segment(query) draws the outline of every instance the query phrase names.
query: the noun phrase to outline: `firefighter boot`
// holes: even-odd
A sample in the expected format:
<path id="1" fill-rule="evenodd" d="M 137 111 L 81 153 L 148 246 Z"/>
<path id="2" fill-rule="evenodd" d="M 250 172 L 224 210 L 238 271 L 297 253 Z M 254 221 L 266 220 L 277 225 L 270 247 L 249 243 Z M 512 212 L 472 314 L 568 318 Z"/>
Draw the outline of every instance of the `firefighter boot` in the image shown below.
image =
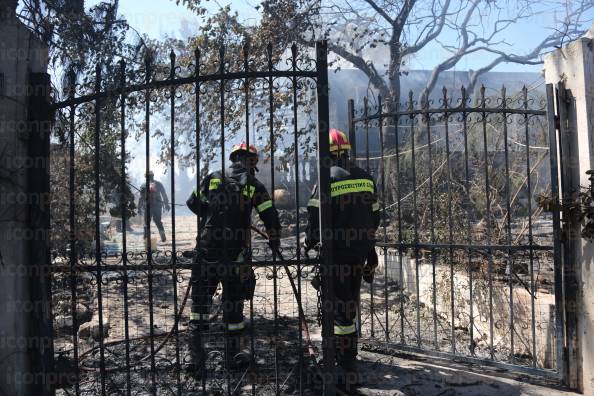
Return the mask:
<path id="1" fill-rule="evenodd" d="M 336 335 L 336 355 L 338 370 L 337 369 L 338 379 L 338 386 L 340 390 L 348 394 L 354 393 L 356 388 L 361 382 L 360 374 L 357 366 L 357 362 L 356 358 L 357 354 L 357 333 L 345 335 Z"/>
<path id="2" fill-rule="evenodd" d="M 204 337 L 208 330 L 208 324 L 201 324 L 197 321 L 192 320 L 189 324 L 189 329 L 190 337 L 189 341 L 190 357 L 190 363 L 186 366 L 186 370 L 190 375 L 196 379 L 201 379 L 205 369 L 206 355 L 204 348 Z"/>
<path id="3" fill-rule="evenodd" d="M 242 334 L 234 332 L 230 332 L 227 336 L 226 343 L 226 350 L 227 368 L 230 370 L 240 370 L 245 368 L 249 365 L 251 360 L 251 356 L 250 351 L 242 346 L 244 339 Z"/>

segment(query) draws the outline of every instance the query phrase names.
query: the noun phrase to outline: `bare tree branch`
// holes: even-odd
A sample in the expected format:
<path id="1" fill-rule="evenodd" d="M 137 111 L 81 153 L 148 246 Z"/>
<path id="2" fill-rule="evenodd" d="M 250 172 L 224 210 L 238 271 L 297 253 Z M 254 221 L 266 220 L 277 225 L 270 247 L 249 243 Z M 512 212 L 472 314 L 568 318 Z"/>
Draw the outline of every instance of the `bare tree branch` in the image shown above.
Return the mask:
<path id="1" fill-rule="evenodd" d="M 381 16 L 391 25 L 394 25 L 395 21 L 380 7 L 372 0 L 363 0 L 367 3 Z"/>
<path id="2" fill-rule="evenodd" d="M 452 55 L 441 62 L 434 68 L 421 96 L 424 101 L 434 88 L 441 73 L 452 68 L 463 58 L 472 53 L 481 52 L 497 55 L 496 57 L 483 67 L 470 73 L 469 91 L 473 90 L 480 76 L 490 71 L 499 64 L 506 62 L 530 65 L 541 64 L 542 60 L 538 59 L 544 49 L 562 45 L 564 38 L 570 37 L 574 39 L 583 34 L 584 29 L 569 29 L 569 24 L 578 24 L 581 14 L 588 8 L 594 8 L 594 6 L 582 2 L 581 6 L 568 13 L 564 19 L 563 23 L 565 27 L 562 31 L 557 31 L 546 37 L 529 52 L 523 55 L 519 55 L 507 52 L 497 48 L 497 44 L 502 44 L 502 40 L 494 41 L 495 37 L 513 24 L 530 17 L 535 14 L 529 12 L 528 6 L 522 10 L 513 18 L 498 19 L 494 24 L 492 31 L 481 37 L 469 29 L 469 24 L 475 12 L 479 10 L 480 0 L 474 0 L 471 6 L 467 11 L 463 20 L 458 28 L 461 40 L 457 49 L 445 45 L 441 47 L 454 51 Z"/>
<path id="3" fill-rule="evenodd" d="M 415 45 L 407 47 L 406 49 L 402 51 L 402 55 L 405 56 L 415 53 L 419 51 L 429 43 L 438 37 L 441 33 L 445 24 L 446 18 L 450 5 L 450 0 L 446 0 L 446 1 L 439 16 L 433 19 L 432 23 L 434 27 L 421 41 L 417 41 Z M 422 36 L 420 34 L 419 38 Z"/>
<path id="4" fill-rule="evenodd" d="M 328 49 L 354 65 L 357 68 L 365 73 L 369 77 L 372 84 L 385 96 L 388 92 L 388 88 L 383 79 L 379 74 L 373 64 L 366 62 L 364 58 L 353 53 L 341 46 L 330 43 L 328 45 Z"/>

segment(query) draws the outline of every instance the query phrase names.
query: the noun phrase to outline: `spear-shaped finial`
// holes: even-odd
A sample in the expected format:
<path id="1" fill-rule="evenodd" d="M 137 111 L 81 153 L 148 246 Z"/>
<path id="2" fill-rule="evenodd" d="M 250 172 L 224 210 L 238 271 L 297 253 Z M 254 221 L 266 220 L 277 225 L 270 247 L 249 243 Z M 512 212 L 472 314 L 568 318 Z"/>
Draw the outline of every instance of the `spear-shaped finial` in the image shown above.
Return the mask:
<path id="1" fill-rule="evenodd" d="M 250 43 L 249 39 L 246 39 L 246 40 L 243 45 L 242 49 L 244 61 L 247 62 L 249 57 Z"/>
<path id="2" fill-rule="evenodd" d="M 99 91 L 101 87 L 102 69 L 102 64 L 100 60 L 96 65 L 95 70 L 96 80 L 95 87 L 97 92 Z"/>
<path id="3" fill-rule="evenodd" d="M 126 63 L 124 59 L 121 59 L 119 62 L 120 76 L 120 83 L 122 88 L 123 88 L 125 84 L 126 72 Z"/>
<path id="4" fill-rule="evenodd" d="M 219 67 L 222 73 L 223 69 L 224 71 L 225 57 L 225 49 L 226 51 L 224 44 L 221 44 L 219 47 Z"/>
<path id="5" fill-rule="evenodd" d="M 144 58 L 145 68 L 145 77 L 146 81 L 149 81 L 150 79 L 151 68 L 152 62 L 152 55 L 150 51 L 147 51 L 145 54 Z"/>
<path id="6" fill-rule="evenodd" d="M 267 57 L 269 69 L 272 69 L 272 63 L 273 65 L 272 58 L 272 43 L 269 42 L 267 46 Z"/>
<path id="7" fill-rule="evenodd" d="M 76 73 L 72 67 L 68 72 L 67 74 L 68 82 L 68 93 L 70 97 L 74 97 L 75 93 L 76 77 Z"/>
<path id="8" fill-rule="evenodd" d="M 170 75 L 172 80 L 175 74 L 176 55 L 174 51 L 172 50 L 171 49 L 170 56 Z"/>

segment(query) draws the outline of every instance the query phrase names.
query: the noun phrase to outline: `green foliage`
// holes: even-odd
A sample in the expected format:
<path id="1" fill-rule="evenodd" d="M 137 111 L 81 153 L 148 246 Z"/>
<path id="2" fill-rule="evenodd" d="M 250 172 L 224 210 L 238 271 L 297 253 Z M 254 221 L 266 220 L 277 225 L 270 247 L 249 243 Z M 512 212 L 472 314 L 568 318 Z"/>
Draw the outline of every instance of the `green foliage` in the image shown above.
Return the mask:
<path id="1" fill-rule="evenodd" d="M 203 83 L 200 87 L 200 120 L 201 170 L 208 173 L 210 164 L 220 156 L 221 129 L 224 128 L 226 146 L 239 139 L 245 140 L 246 112 L 249 112 L 250 141 L 256 135 L 255 143 L 261 151 L 264 160 L 270 155 L 270 128 L 274 131 L 275 155 L 280 157 L 280 166 L 288 163 L 294 156 L 292 137 L 293 108 L 292 81 L 288 79 L 274 79 L 271 102 L 269 96 L 269 81 L 265 79 L 251 79 L 247 85 L 245 80 L 228 81 L 224 87 L 224 108 L 221 109 L 221 87 L 219 82 Z M 148 43 L 154 51 L 154 60 L 160 70 L 169 70 L 171 50 L 176 54 L 176 65 L 180 67 L 179 75 L 192 75 L 196 68 L 195 50 L 199 50 L 200 74 L 215 74 L 221 71 L 221 48 L 224 48 L 224 72 L 257 71 L 265 71 L 271 68 L 290 68 L 288 47 L 291 43 L 270 32 L 278 27 L 278 9 L 271 4 L 264 8 L 261 23 L 255 26 L 247 26 L 240 21 L 238 14 L 225 7 L 218 12 L 205 17 L 199 34 L 186 40 L 170 39 Z M 196 105 L 195 88 L 192 84 L 177 88 L 175 102 L 176 124 L 175 144 L 176 158 L 183 166 L 195 167 L 197 158 L 196 145 Z M 314 148 L 311 142 L 316 123 L 312 116 L 315 102 L 312 82 L 299 81 L 297 103 L 301 120 L 298 126 L 298 133 L 300 137 L 300 153 L 312 153 Z M 157 136 L 162 141 L 161 162 L 168 164 L 170 156 L 171 138 L 169 131 L 158 131 Z M 301 66 L 311 55 L 311 51 L 300 51 L 297 56 Z M 170 110 L 168 106 L 160 108 L 166 115 Z M 221 110 L 224 111 L 224 125 L 221 125 Z M 269 116 L 271 107 L 273 111 L 272 121 Z"/>
<path id="2" fill-rule="evenodd" d="M 118 1 L 103 1 L 85 11 L 83 1 L 44 0 L 23 3 L 19 11 L 19 18 L 49 46 L 49 65 L 54 85 L 53 97 L 57 101 L 66 99 L 71 92 L 77 95 L 89 94 L 95 91 L 97 72 L 101 74 L 101 90 L 111 90 L 119 86 L 121 79 L 119 60 L 123 59 L 135 65 L 139 63 L 147 49 L 142 36 L 131 37 L 132 31 L 125 20 L 118 16 Z M 114 196 L 120 196 L 121 166 L 123 160 L 120 155 L 120 122 L 119 103 L 116 97 L 101 100 L 101 117 L 98 125 L 100 133 L 100 151 L 95 150 L 95 109 L 93 103 L 84 104 L 72 109 L 56 112 L 50 159 L 51 179 L 51 214 L 54 248 L 63 253 L 67 248 L 70 237 L 68 232 L 70 204 L 70 157 L 68 149 L 72 132 L 75 144 L 74 161 L 75 166 L 73 195 L 75 214 L 75 237 L 81 252 L 89 251 L 94 238 L 95 194 L 95 161 L 98 159 L 100 212 L 104 213 L 113 206 Z M 128 121 L 133 120 L 135 111 L 139 108 L 138 98 L 132 96 L 128 101 Z M 136 68 L 129 70 L 126 76 L 127 80 L 136 80 L 141 72 Z M 124 194 L 130 214 L 134 214 L 134 207 L 129 194 Z M 71 111 L 75 111 L 73 129 L 70 123 Z"/>

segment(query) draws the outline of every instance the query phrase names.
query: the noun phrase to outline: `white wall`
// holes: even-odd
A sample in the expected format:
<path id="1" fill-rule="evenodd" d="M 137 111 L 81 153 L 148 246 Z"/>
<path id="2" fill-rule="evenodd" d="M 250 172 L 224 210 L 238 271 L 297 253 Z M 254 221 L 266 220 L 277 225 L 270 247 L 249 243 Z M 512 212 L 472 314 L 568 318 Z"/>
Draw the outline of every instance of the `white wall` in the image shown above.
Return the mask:
<path id="1" fill-rule="evenodd" d="M 433 306 L 433 266 L 429 255 L 420 261 L 417 268 L 415 260 L 403 255 L 402 262 L 402 279 L 400 273 L 399 257 L 397 251 L 389 251 L 386 261 L 389 279 L 404 285 L 406 294 L 414 301 L 418 298 L 420 302 L 431 311 Z M 535 322 L 536 358 L 538 367 L 553 369 L 555 365 L 554 321 L 550 321 L 554 314 L 555 301 L 554 294 L 541 290 L 537 290 L 537 301 L 535 301 Z M 513 285 L 514 311 L 514 354 L 532 356 L 531 295 L 522 285 Z M 501 282 L 494 282 L 492 292 L 494 329 L 493 334 L 494 349 L 499 350 L 499 357 L 506 357 L 510 352 L 505 346 L 511 345 L 509 322 L 510 324 L 509 287 Z M 472 298 L 473 310 L 474 340 L 480 348 L 486 349 L 489 344 L 490 326 L 489 315 L 491 307 L 486 280 L 477 270 L 472 284 L 474 289 Z M 454 276 L 454 307 L 455 323 L 457 327 L 470 329 L 470 281 L 467 271 L 461 270 L 457 264 Z M 435 269 L 436 310 L 444 323 L 451 323 L 450 267 L 439 262 Z M 379 273 L 384 273 L 384 257 L 382 251 L 378 248 L 379 262 Z M 457 346 L 462 353 L 468 353 L 468 345 L 461 344 Z M 417 275 L 419 279 L 419 293 L 417 297 L 416 282 Z"/>
<path id="2" fill-rule="evenodd" d="M 577 145 L 571 148 L 574 152 L 564 156 L 563 161 L 566 166 L 570 166 L 577 179 L 572 189 L 590 185 L 585 172 L 594 168 L 594 42 L 591 37 L 594 30 L 594 24 L 589 33 L 585 37 L 549 54 L 545 59 L 545 78 L 547 83 L 553 83 L 564 82 L 565 87 L 571 92 L 572 100 L 569 104 L 570 114 L 566 132 L 577 139 Z M 579 289 L 577 306 L 578 324 L 578 345 L 582 355 L 578 357 L 578 371 L 581 365 L 580 377 L 578 385 L 585 395 L 594 395 L 594 249 L 594 245 L 590 242 L 581 239 L 577 241 L 575 250 L 576 266 L 578 270 L 577 283 Z"/>

